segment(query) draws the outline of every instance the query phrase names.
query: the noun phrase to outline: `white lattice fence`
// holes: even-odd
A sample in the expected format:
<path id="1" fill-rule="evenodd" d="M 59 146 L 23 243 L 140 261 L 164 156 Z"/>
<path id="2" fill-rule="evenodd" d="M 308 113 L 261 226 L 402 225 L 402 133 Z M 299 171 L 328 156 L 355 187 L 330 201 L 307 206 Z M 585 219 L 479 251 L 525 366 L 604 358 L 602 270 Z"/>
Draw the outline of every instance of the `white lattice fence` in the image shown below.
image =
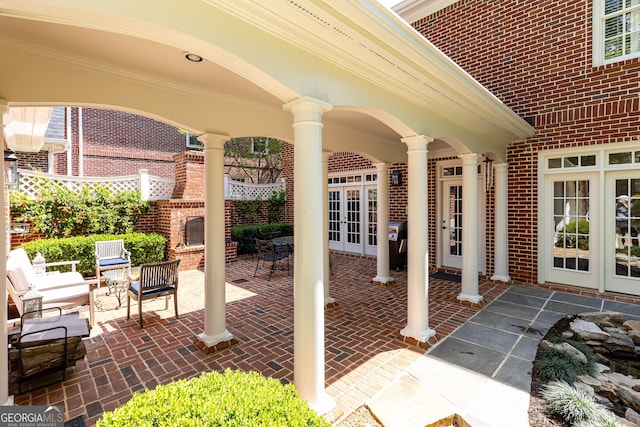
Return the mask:
<path id="1" fill-rule="evenodd" d="M 268 200 L 274 193 L 278 194 L 282 191 L 286 191 L 286 183 L 284 179 L 280 183 L 264 184 L 252 184 L 226 179 L 225 182 L 225 198 L 229 200 Z"/>
<path id="2" fill-rule="evenodd" d="M 73 191 L 79 191 L 83 188 L 88 187 L 92 189 L 99 185 L 104 186 L 113 192 L 132 190 L 140 190 L 143 199 L 150 200 L 166 200 L 171 198 L 175 182 L 169 179 L 153 176 L 149 176 L 145 170 L 141 170 L 139 175 L 124 176 L 118 177 L 76 177 L 70 176 L 49 174 L 25 170 L 20 170 L 20 191 L 34 197 L 39 193 L 41 186 L 46 183 L 61 188 L 66 188 Z"/>

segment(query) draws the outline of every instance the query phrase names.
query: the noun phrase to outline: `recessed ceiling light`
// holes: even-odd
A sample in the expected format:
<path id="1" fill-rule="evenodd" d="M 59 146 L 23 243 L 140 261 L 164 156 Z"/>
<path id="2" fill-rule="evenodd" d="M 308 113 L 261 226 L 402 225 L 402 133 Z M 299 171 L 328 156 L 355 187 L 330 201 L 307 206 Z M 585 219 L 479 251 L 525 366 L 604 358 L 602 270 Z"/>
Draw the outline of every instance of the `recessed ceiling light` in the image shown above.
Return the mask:
<path id="1" fill-rule="evenodd" d="M 203 61 L 203 58 L 200 56 L 196 54 L 188 52 L 183 52 L 183 57 L 189 61 L 197 63 Z"/>

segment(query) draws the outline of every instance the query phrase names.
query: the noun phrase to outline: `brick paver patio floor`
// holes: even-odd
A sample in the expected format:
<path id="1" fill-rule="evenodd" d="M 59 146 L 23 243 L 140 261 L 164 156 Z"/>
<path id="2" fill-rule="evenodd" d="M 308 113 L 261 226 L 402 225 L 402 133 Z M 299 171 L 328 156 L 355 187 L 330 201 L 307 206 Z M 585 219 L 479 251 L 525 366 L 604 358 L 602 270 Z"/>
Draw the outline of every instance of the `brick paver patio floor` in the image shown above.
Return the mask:
<path id="1" fill-rule="evenodd" d="M 132 306 L 132 319 L 126 320 L 126 307 L 112 310 L 96 311 L 96 321 L 90 337 L 86 339 L 87 356 L 67 371 L 67 381 L 14 397 L 16 405 L 65 405 L 65 420 L 84 415 L 87 425 L 93 425 L 103 412 L 112 410 L 126 403 L 134 393 L 179 379 L 194 377 L 205 371 L 226 369 L 255 370 L 284 382 L 293 382 L 293 278 L 284 271 L 276 271 L 269 282 L 267 269 L 258 271 L 258 277 L 253 277 L 255 261 L 248 257 L 227 265 L 227 328 L 239 344 L 207 356 L 193 345 L 196 335 L 203 332 L 204 312 L 203 297 L 204 273 L 198 270 L 181 272 L 179 294 L 179 320 L 173 317 L 172 303 L 166 311 L 163 300 L 146 302 L 143 306 L 145 328 L 141 330 L 136 322 L 137 308 Z M 399 331 L 406 325 L 406 271 L 391 273 L 397 282 L 388 286 L 372 284 L 371 279 L 376 276 L 376 261 L 334 254 L 330 291 L 338 306 L 325 311 L 325 332 L 326 390 L 337 402 L 338 422 L 387 385 L 413 362 L 426 351 L 402 341 Z M 460 291 L 460 284 L 437 279 L 429 279 L 429 305 L 430 327 L 436 330 L 438 340 L 451 333 L 481 308 L 461 304 L 456 298 Z M 480 293 L 488 303 L 505 290 L 504 285 L 481 280 Z"/>

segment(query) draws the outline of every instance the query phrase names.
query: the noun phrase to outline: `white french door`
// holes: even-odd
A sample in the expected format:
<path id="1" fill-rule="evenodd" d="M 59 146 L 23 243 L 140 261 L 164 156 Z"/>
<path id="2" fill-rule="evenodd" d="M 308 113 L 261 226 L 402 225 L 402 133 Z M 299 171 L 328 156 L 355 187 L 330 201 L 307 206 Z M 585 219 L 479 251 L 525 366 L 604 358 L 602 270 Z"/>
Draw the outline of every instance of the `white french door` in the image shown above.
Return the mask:
<path id="1" fill-rule="evenodd" d="M 375 255 L 377 246 L 377 226 L 376 222 L 377 194 L 375 187 L 369 186 L 346 186 L 342 187 L 330 187 L 328 196 L 329 222 L 329 249 L 361 254 Z"/>
<path id="2" fill-rule="evenodd" d="M 443 266 L 461 269 L 462 267 L 462 180 L 443 181 L 442 198 L 441 242 L 442 264 Z"/>
<path id="3" fill-rule="evenodd" d="M 362 253 L 363 229 L 364 224 L 362 212 L 363 191 L 361 186 L 351 186 L 353 187 L 331 188 L 329 190 L 329 248 L 333 250 L 337 250 L 349 252 Z"/>
<path id="4" fill-rule="evenodd" d="M 608 172 L 606 178 L 606 197 L 605 204 L 607 208 L 605 212 L 605 290 L 636 295 L 640 295 L 640 238 L 638 234 L 640 225 L 640 171 L 620 171 L 616 172 Z"/>
<path id="5" fill-rule="evenodd" d="M 545 239 L 547 247 L 543 252 L 548 257 L 545 263 L 547 281 L 586 287 L 597 288 L 599 271 L 596 254 L 598 253 L 599 238 L 598 227 L 598 209 L 592 208 L 598 205 L 599 194 L 597 174 L 584 173 L 582 174 L 558 175 L 548 178 L 546 183 L 547 207 L 547 217 L 553 219 L 549 227 L 545 229 Z"/>
<path id="6" fill-rule="evenodd" d="M 439 266 L 462 269 L 462 256 L 465 249 L 462 237 L 463 224 L 462 193 L 462 182 L 461 178 L 449 178 L 441 180 L 440 192 L 441 198 L 439 222 Z M 477 191 L 479 195 L 478 200 L 478 245 L 476 249 L 478 254 L 478 266 L 479 272 L 484 273 L 486 266 L 485 256 L 486 252 L 485 205 L 484 196 L 485 192 L 483 179 L 479 176 Z M 452 167 L 445 170 L 456 170 L 457 168 Z"/>

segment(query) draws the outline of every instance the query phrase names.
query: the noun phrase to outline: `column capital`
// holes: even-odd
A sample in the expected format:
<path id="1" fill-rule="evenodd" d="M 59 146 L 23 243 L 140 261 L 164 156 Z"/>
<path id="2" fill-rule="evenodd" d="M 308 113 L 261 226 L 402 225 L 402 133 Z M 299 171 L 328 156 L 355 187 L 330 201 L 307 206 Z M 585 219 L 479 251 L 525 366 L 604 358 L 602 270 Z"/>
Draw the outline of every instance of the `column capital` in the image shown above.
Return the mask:
<path id="1" fill-rule="evenodd" d="M 206 133 L 199 136 L 197 140 L 203 143 L 205 150 L 210 149 L 224 149 L 224 144 L 231 138 L 227 135 L 211 133 Z"/>
<path id="2" fill-rule="evenodd" d="M 500 163 L 498 164 L 494 163 L 494 168 L 496 173 L 506 173 L 508 170 L 508 164 L 506 163 Z"/>
<path id="3" fill-rule="evenodd" d="M 412 136 L 401 138 L 401 142 L 405 143 L 408 147 L 408 151 L 413 151 L 422 150 L 427 151 L 427 145 L 435 139 L 425 135 L 414 135 Z"/>
<path id="4" fill-rule="evenodd" d="M 477 164 L 478 159 L 483 155 L 476 153 L 466 153 L 464 154 L 459 154 L 458 157 L 463 160 L 463 164 Z"/>
<path id="5" fill-rule="evenodd" d="M 322 114 L 332 109 L 333 105 L 325 101 L 320 100 L 312 97 L 304 96 L 289 102 L 283 105 L 283 109 L 286 111 L 290 111 L 295 114 L 303 113 Z"/>
<path id="6" fill-rule="evenodd" d="M 376 162 L 378 163 L 373 163 L 373 164 L 376 168 L 377 171 L 381 171 L 388 170 L 389 166 L 389 164 L 385 162 Z"/>

